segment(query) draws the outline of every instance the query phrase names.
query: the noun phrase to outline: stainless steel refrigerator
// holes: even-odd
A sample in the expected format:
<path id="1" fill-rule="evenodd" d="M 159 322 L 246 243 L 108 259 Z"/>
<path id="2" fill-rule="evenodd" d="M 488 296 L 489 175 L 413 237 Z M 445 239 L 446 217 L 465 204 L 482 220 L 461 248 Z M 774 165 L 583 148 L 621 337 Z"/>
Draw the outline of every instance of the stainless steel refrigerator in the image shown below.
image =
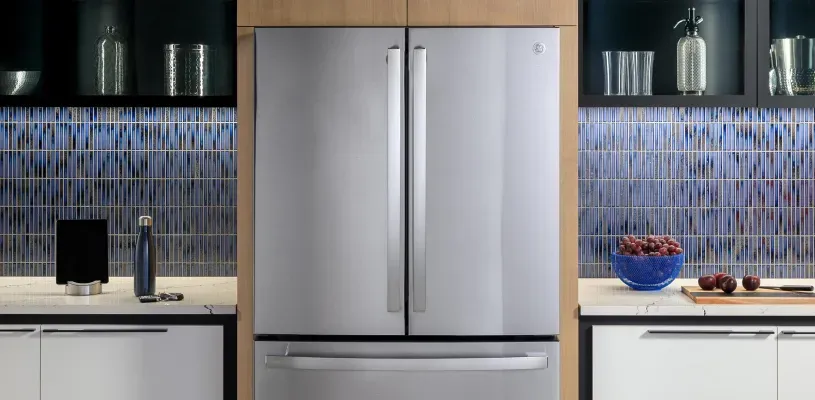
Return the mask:
<path id="1" fill-rule="evenodd" d="M 554 400 L 559 398 L 559 139 L 559 30 L 555 28 L 256 28 L 255 267 L 254 279 L 255 399 L 272 400 L 444 399 L 449 400 Z"/>

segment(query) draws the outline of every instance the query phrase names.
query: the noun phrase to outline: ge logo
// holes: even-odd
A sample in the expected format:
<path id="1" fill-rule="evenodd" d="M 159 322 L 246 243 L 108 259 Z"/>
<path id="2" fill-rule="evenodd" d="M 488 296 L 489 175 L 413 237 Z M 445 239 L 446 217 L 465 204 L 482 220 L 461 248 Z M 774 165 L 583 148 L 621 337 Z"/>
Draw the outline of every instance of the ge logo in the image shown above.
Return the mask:
<path id="1" fill-rule="evenodd" d="M 539 55 L 543 54 L 546 50 L 546 48 L 544 44 L 540 42 L 535 42 L 533 45 L 533 52 L 535 55 Z"/>

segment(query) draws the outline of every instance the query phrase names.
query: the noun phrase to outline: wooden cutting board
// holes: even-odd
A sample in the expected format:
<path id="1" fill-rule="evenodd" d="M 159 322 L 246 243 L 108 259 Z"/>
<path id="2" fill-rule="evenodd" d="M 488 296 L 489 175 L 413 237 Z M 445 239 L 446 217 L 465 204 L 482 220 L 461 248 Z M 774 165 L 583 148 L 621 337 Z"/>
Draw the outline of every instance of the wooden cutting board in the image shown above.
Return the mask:
<path id="1" fill-rule="evenodd" d="M 730 294 L 726 294 L 718 289 L 710 291 L 706 291 L 697 286 L 682 286 L 682 292 L 698 304 L 810 304 L 815 305 L 815 292 L 793 292 L 765 289 L 759 289 L 755 291 L 746 291 L 743 287 L 739 286 L 736 291 Z"/>

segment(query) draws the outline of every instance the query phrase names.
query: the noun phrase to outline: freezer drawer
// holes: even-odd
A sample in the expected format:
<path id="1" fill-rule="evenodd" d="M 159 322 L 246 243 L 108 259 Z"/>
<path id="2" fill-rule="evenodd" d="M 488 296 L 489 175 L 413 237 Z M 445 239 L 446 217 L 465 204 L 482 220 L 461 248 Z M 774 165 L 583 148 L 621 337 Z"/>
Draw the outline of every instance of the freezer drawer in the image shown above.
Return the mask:
<path id="1" fill-rule="evenodd" d="M 559 396 L 559 348 L 557 342 L 495 343 L 417 343 L 255 342 L 255 398 L 259 400 L 353 400 L 368 399 L 413 400 L 441 399 L 450 400 L 557 400 Z"/>
<path id="2" fill-rule="evenodd" d="M 410 28 L 409 35 L 411 99 L 410 174 L 409 260 L 411 281 L 409 334 L 417 335 L 554 335 L 559 333 L 560 154 L 559 137 L 559 28 Z"/>
<path id="3" fill-rule="evenodd" d="M 255 221 L 254 332 L 268 334 L 404 335 L 404 136 L 404 28 L 260 28 L 256 30 Z"/>

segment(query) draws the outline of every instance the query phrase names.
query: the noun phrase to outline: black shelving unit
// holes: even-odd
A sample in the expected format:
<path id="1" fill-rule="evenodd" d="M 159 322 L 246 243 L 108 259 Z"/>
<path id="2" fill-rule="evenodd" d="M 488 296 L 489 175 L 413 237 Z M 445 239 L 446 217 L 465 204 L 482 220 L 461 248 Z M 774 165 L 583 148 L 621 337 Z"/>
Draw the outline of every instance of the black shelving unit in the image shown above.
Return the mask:
<path id="1" fill-rule="evenodd" d="M 679 107 L 710 107 L 725 106 L 748 107 L 757 105 L 757 65 L 758 35 L 755 27 L 759 20 L 759 3 L 770 0 L 580 0 L 579 7 L 581 25 L 579 33 L 579 106 L 584 107 L 639 107 L 656 106 Z M 685 33 L 679 28 L 672 30 L 673 25 L 686 15 L 688 7 L 694 7 L 705 19 L 699 29 L 707 44 L 708 86 L 705 96 L 684 96 L 676 92 L 676 42 Z M 654 51 L 653 96 L 606 96 L 602 94 L 603 77 L 601 52 L 606 50 L 639 51 Z"/>
<path id="2" fill-rule="evenodd" d="M 7 43 L 0 55 L 0 70 L 40 70 L 41 74 L 36 90 L 29 95 L 0 95 L 0 106 L 61 106 L 65 107 L 96 106 L 129 107 L 236 107 L 236 38 L 234 28 L 237 10 L 236 0 L 8 0 L 4 5 L 5 22 L 0 27 L 0 35 Z M 217 70 L 213 68 L 220 90 L 212 96 L 167 96 L 163 94 L 164 43 L 194 44 L 203 43 L 217 49 Z M 127 42 L 127 65 L 130 93 L 122 96 L 102 96 L 94 94 L 95 64 L 95 43 L 106 25 L 115 25 Z"/>

